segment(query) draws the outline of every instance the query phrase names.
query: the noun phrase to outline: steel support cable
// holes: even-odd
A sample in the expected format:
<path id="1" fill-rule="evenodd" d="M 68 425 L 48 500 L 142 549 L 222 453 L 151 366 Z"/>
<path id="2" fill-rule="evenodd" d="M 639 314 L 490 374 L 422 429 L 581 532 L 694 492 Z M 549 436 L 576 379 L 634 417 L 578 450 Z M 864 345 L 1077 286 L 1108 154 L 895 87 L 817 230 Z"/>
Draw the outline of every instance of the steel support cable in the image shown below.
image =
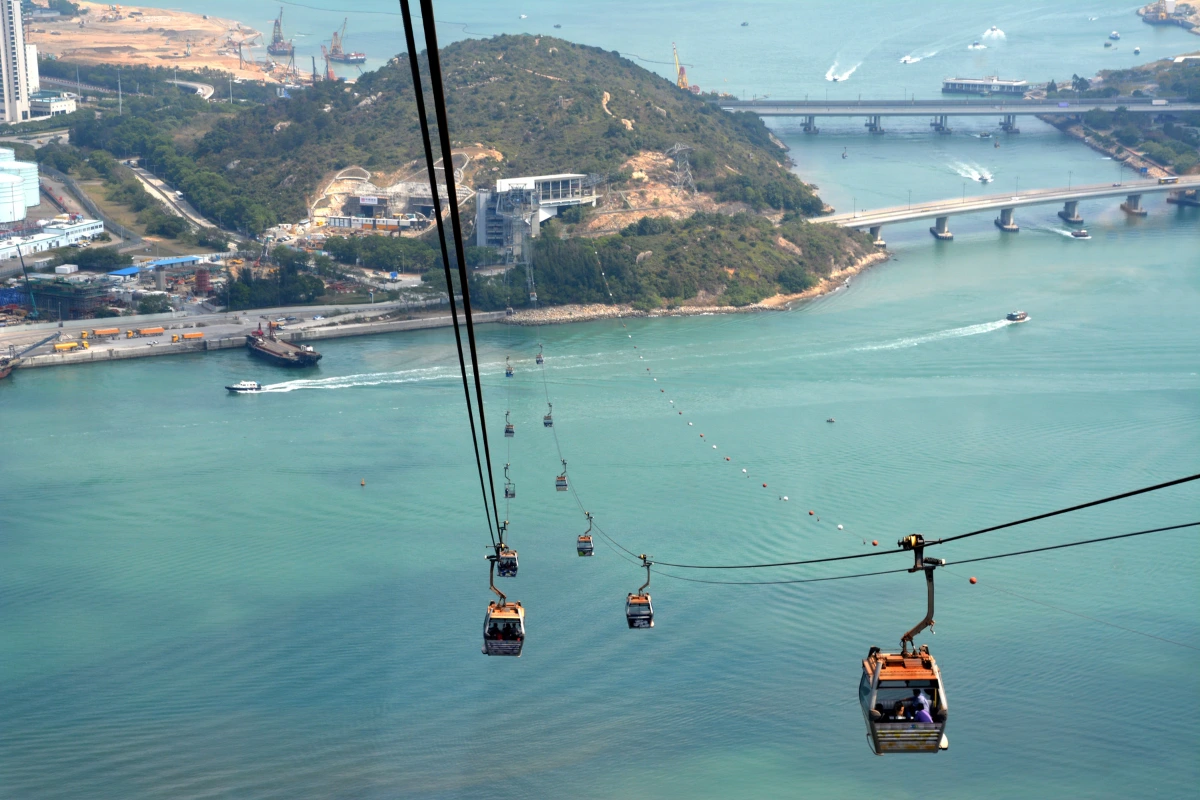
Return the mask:
<path id="1" fill-rule="evenodd" d="M 1134 496 L 1159 490 L 1193 481 L 1200 480 L 1200 473 L 1189 476 L 1103 498 L 1093 501 L 1011 522 L 932 541 L 926 542 L 926 546 L 937 544 L 942 544 L 1031 522 L 1056 516 Z"/>
<path id="2" fill-rule="evenodd" d="M 449 135 L 444 90 L 432 0 L 420 0 L 431 89 L 434 96 L 434 107 L 442 156 L 442 162 L 451 221 L 451 228 L 455 243 L 455 253 L 463 301 L 463 306 L 480 420 L 480 432 L 483 440 L 485 461 L 487 465 L 492 508 L 497 528 L 502 530 L 495 493 L 495 484 L 486 422 L 478 355 L 470 299 L 470 292 L 455 181 L 453 156 Z M 412 26 L 407 0 L 400 0 L 407 28 Z M 436 176 L 431 175 L 436 197 Z"/>
<path id="3" fill-rule="evenodd" d="M 944 544 L 964 538 L 1015 526 L 1154 491 L 1200 479 L 1200 474 L 1190 476 L 1119 494 L 1012 522 L 942 539 L 930 540 L 923 543 L 926 547 L 937 544 Z M 904 551 L 893 549 L 828 558 L 756 564 L 730 565 L 707 565 L 679 564 L 657 561 L 657 565 L 691 569 L 748 569 L 792 566 L 886 555 Z"/>
<path id="4" fill-rule="evenodd" d="M 992 560 L 1111 541 L 1200 526 L 1200 521 L 1144 530 L 1135 532 L 1072 542 L 1062 544 L 955 561 L 947 561 L 944 566 L 956 566 L 976 562 Z M 815 578 L 769 581 L 720 581 L 690 578 L 658 570 L 652 571 L 666 577 L 688 582 L 724 585 L 769 585 L 819 582 L 899 573 L 912 571 L 909 567 L 875 572 Z M 670 566 L 661 562 L 655 561 L 656 566 Z M 895 554 L 894 550 L 887 554 Z"/>
<path id="5" fill-rule="evenodd" d="M 489 533 L 493 546 L 497 544 L 492 515 L 488 513 L 488 495 L 484 477 L 474 416 L 451 273 L 439 192 L 437 187 L 435 165 L 424 98 L 424 93 L 408 0 L 400 0 L 401 9 L 418 113 L 431 188 L 431 193 L 442 257 L 458 356 L 477 467 Z M 495 517 L 496 528 L 500 527 L 498 513 Z M 482 423 L 482 405 L 480 409 Z"/>

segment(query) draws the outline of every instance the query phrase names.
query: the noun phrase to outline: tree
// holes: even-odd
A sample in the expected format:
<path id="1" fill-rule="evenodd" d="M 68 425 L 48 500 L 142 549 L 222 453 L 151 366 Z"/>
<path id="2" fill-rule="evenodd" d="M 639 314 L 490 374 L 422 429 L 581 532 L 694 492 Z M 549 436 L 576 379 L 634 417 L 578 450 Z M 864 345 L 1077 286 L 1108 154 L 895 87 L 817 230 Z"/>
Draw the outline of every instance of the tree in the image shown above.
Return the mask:
<path id="1" fill-rule="evenodd" d="M 166 313 L 172 311 L 168 298 L 163 295 L 150 295 L 139 298 L 137 309 L 137 314 L 153 314 Z"/>
<path id="2" fill-rule="evenodd" d="M 1053 94 L 1059 91 L 1057 83 L 1052 79 L 1048 84 L 1046 90 L 1048 94 Z"/>

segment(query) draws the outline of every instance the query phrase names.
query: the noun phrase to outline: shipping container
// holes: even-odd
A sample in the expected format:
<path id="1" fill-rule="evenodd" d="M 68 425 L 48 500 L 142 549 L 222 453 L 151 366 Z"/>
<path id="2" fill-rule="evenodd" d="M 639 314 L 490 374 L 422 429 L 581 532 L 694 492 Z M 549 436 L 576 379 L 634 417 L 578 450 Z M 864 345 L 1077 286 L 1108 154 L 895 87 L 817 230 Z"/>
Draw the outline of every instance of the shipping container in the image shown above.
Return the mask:
<path id="1" fill-rule="evenodd" d="M 187 340 L 194 340 L 201 339 L 205 336 L 203 332 L 193 332 L 191 333 L 186 333 L 182 335 L 182 339 Z"/>
<path id="2" fill-rule="evenodd" d="M 137 330 L 137 335 L 142 337 L 159 335 L 165 332 L 164 327 L 150 327 L 146 328 L 142 328 Z"/>
<path id="3" fill-rule="evenodd" d="M 103 328 L 99 329 L 93 329 L 91 334 L 95 337 L 108 336 L 117 336 L 121 333 L 119 328 Z"/>

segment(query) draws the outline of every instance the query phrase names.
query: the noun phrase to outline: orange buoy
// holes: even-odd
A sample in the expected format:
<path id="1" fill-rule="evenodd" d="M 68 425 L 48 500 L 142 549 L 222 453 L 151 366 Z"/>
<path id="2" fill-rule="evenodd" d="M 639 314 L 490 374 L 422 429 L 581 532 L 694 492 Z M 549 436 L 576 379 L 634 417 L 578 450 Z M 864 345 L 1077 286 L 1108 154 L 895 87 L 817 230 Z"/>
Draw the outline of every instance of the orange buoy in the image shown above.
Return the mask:
<path id="1" fill-rule="evenodd" d="M 702 433 L 698 435 L 700 435 L 700 438 L 704 438 L 704 434 Z"/>
<path id="2" fill-rule="evenodd" d="M 808 512 L 810 516 L 814 515 L 814 511 L 811 510 Z"/>
<path id="3" fill-rule="evenodd" d="M 873 546 L 878 546 L 878 540 L 873 540 L 872 543 Z"/>
<path id="4" fill-rule="evenodd" d="M 365 479 L 362 479 L 360 485 L 364 487 L 365 487 Z"/>
<path id="5" fill-rule="evenodd" d="M 726 462 L 731 460 L 730 457 L 725 457 Z"/>
<path id="6" fill-rule="evenodd" d="M 766 488 L 768 484 L 767 483 L 763 483 L 762 485 L 765 489 Z"/>
<path id="7" fill-rule="evenodd" d="M 978 582 L 977 581 L 976 577 L 972 576 L 969 580 L 972 585 L 976 584 Z"/>

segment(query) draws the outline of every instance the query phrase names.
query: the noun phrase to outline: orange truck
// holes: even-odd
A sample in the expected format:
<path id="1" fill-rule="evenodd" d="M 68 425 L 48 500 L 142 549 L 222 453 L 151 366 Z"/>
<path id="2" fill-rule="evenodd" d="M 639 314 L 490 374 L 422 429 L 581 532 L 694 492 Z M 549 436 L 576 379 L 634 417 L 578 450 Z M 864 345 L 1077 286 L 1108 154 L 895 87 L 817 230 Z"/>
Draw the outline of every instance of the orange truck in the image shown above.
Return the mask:
<path id="1" fill-rule="evenodd" d="M 166 331 L 163 327 L 159 326 L 160 327 L 152 327 L 142 328 L 137 330 L 137 336 L 141 337 L 154 336 L 162 334 Z"/>
<path id="2" fill-rule="evenodd" d="M 96 338 L 106 336 L 110 336 L 115 337 L 120 335 L 120 328 L 101 328 L 92 330 L 92 336 Z"/>
<path id="3" fill-rule="evenodd" d="M 201 339 L 205 336 L 203 332 L 193 332 L 182 334 L 182 340 L 196 340 Z"/>

